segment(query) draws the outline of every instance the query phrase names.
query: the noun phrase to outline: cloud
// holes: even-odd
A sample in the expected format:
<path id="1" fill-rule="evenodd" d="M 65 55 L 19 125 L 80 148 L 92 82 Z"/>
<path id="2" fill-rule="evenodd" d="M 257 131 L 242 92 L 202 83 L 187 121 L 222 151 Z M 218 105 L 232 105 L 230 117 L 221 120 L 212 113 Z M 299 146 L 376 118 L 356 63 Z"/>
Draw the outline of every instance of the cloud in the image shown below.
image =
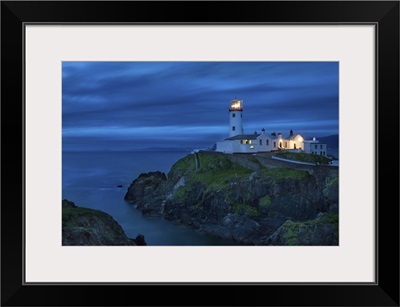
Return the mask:
<path id="1" fill-rule="evenodd" d="M 134 138 L 147 139 L 164 146 L 180 146 L 213 143 L 227 136 L 229 102 L 236 97 L 244 100 L 244 128 L 251 130 L 264 128 L 268 130 L 295 129 L 299 132 L 319 136 L 338 133 L 338 62 L 63 62 L 62 104 L 63 144 L 66 148 L 73 143 L 76 147 L 90 145 L 97 148 L 108 148 L 110 143 L 116 143 L 123 148 L 128 144 L 130 148 L 152 145 L 148 142 L 137 143 L 133 146 L 129 141 Z"/>

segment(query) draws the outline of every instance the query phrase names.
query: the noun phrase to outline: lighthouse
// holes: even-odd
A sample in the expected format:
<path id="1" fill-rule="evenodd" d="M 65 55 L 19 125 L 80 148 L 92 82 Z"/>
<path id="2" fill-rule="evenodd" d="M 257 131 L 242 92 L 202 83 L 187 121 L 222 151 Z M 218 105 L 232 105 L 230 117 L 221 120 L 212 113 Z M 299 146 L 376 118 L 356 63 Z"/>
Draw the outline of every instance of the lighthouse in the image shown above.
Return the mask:
<path id="1" fill-rule="evenodd" d="M 243 100 L 238 100 L 236 99 L 231 101 L 231 104 L 229 110 L 230 122 L 229 129 L 230 129 L 229 133 L 229 137 L 233 137 L 234 136 L 243 134 L 242 116 L 243 106 Z"/>
<path id="2" fill-rule="evenodd" d="M 239 100 L 235 98 L 235 99 L 231 101 L 229 109 L 229 137 L 222 141 L 216 142 L 215 151 L 228 154 L 243 153 L 253 153 L 269 152 L 281 150 L 290 150 L 298 152 L 304 151 L 305 153 L 316 154 L 323 156 L 326 156 L 327 150 L 327 145 L 315 140 L 311 141 L 304 140 L 304 138 L 299 134 L 295 134 L 292 129 L 286 137 L 281 133 L 275 133 L 267 134 L 264 128 L 260 133 L 255 132 L 250 134 L 244 134 L 242 119 L 243 107 L 243 100 Z"/>

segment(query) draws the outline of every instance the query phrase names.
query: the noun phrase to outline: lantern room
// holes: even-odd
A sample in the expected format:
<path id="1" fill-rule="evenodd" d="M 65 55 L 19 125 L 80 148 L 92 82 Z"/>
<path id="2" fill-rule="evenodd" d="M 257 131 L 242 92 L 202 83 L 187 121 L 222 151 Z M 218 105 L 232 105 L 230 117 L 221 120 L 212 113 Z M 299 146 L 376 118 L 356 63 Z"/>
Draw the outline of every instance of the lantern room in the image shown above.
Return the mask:
<path id="1" fill-rule="evenodd" d="M 239 100 L 235 99 L 236 100 L 232 100 L 231 103 L 229 110 L 230 111 L 242 111 L 243 109 L 243 100 Z"/>

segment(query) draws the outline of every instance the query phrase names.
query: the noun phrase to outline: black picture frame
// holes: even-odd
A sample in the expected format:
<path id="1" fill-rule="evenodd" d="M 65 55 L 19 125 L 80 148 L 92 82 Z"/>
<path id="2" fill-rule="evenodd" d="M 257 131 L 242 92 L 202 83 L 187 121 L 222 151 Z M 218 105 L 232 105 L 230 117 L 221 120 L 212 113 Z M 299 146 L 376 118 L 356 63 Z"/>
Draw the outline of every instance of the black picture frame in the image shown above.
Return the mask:
<path id="1" fill-rule="evenodd" d="M 139 1 L 28 1 L 2 1 L 1 9 L 1 162 L 1 306 L 64 306 L 181 305 L 274 306 L 399 306 L 399 133 L 399 1 L 258 1 L 252 2 L 230 1 L 171 2 Z M 229 24 L 246 23 L 321 24 L 329 23 L 340 24 L 376 24 L 376 82 L 377 86 L 376 125 L 376 227 L 376 263 L 377 269 L 376 284 L 362 284 L 343 283 L 335 284 L 239 284 L 98 284 L 94 285 L 76 284 L 63 285 L 55 284 L 28 285 L 24 283 L 23 270 L 23 253 L 24 157 L 24 61 L 23 54 L 24 24 L 29 22 L 42 23 L 173 23 L 177 24 L 198 23 L 224 23 Z M 216 291 L 217 296 L 209 296 Z"/>

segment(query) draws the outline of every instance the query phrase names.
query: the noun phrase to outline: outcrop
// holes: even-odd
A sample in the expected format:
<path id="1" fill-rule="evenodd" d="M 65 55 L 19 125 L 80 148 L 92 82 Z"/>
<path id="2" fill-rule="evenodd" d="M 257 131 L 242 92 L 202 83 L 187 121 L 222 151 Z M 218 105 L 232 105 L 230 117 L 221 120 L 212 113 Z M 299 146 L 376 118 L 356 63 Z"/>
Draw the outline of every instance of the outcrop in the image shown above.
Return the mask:
<path id="1" fill-rule="evenodd" d="M 62 202 L 62 246 L 77 245 L 90 245 L 94 246 L 107 245 L 115 246 L 116 245 L 146 245 L 143 235 L 138 235 L 137 239 L 131 239 L 127 237 L 122 228 L 110 215 L 101 211 L 77 206 L 72 202 L 65 199 Z"/>
<path id="2" fill-rule="evenodd" d="M 190 154 L 175 163 L 168 174 L 154 172 L 142 174 L 132 182 L 125 196 L 125 200 L 135 204 L 144 214 L 161 215 L 168 219 L 192 226 L 206 233 L 222 238 L 234 240 L 241 244 L 258 245 L 338 245 L 338 169 L 335 167 L 319 165 L 312 166 L 296 165 L 271 159 L 269 155 L 230 155 L 209 151 L 202 151 L 195 154 Z"/>

